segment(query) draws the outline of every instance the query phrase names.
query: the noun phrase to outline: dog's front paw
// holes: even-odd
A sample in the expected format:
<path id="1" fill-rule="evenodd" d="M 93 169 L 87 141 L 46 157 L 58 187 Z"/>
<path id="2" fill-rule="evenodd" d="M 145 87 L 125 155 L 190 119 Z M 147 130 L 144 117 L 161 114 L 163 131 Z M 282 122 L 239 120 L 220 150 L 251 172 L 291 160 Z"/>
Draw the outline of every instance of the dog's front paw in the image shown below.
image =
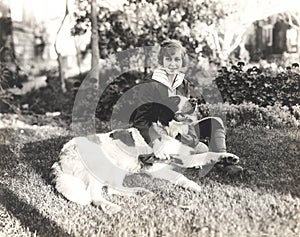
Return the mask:
<path id="1" fill-rule="evenodd" d="M 225 152 L 227 153 L 222 153 L 220 154 L 219 163 L 220 163 L 224 165 L 235 165 L 239 163 L 239 157 L 237 155 L 230 153 L 229 153 Z"/>

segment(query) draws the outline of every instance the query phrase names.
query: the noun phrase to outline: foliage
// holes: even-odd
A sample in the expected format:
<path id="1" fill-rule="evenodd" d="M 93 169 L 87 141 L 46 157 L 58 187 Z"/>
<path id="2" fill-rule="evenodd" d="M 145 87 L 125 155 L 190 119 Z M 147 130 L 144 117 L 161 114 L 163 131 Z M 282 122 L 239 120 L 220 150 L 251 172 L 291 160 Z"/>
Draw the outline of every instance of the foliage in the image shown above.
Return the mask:
<path id="1" fill-rule="evenodd" d="M 38 89 L 34 89 L 23 95 L 10 94 L 9 97 L 4 100 L 6 106 L 1 107 L 1 113 L 16 113 L 20 115 L 20 116 L 29 114 L 38 117 L 47 114 L 47 112 L 61 112 L 59 118 L 47 118 L 50 120 L 63 119 L 62 123 L 71 122 L 67 120 L 70 119 L 75 96 L 70 88 L 66 94 L 62 93 L 60 82 L 57 78 L 57 72 L 52 70 L 47 72 L 47 86 Z M 40 124 L 39 119 L 33 123 L 36 124 Z"/>
<path id="2" fill-rule="evenodd" d="M 290 108 L 294 105 L 299 104 L 300 100 L 300 82 L 299 65 L 294 62 L 293 71 L 291 67 L 287 69 L 287 71 L 279 73 L 276 76 L 272 75 L 268 75 L 268 72 L 264 72 L 263 69 L 260 69 L 255 66 L 244 72 L 244 63 L 240 62 L 237 66 L 233 65 L 229 71 L 226 67 L 222 67 L 219 71 L 219 74 L 215 80 L 217 86 L 222 95 L 224 102 L 227 102 L 231 104 L 240 104 L 244 102 L 250 102 L 263 107 L 270 105 L 272 106 L 276 103 L 288 106 Z"/>
<path id="3" fill-rule="evenodd" d="M 217 39 L 213 38 L 213 34 L 224 35 L 224 31 L 225 18 L 234 12 L 238 12 L 238 7 L 231 3 L 221 4 L 216 0 L 192 1 L 167 0 L 159 1 L 135 1 L 129 0 L 123 7 L 122 11 L 110 12 L 107 8 L 99 7 L 98 21 L 99 25 L 99 45 L 101 57 L 105 58 L 107 55 L 134 47 L 154 45 L 168 38 L 180 39 L 187 48 L 190 55 L 195 58 L 202 57 L 218 57 L 213 50 L 217 50 L 215 43 Z M 90 10 L 87 1 L 81 1 L 77 0 L 77 11 L 75 11 L 76 24 L 72 30 L 73 34 L 84 34 L 90 27 Z"/>
<path id="4" fill-rule="evenodd" d="M 12 55 L 11 50 L 11 49 L 6 47 L 2 47 L 0 50 L 0 112 L 10 111 L 11 110 L 17 113 L 18 113 L 18 109 L 10 102 L 13 100 L 13 96 L 9 89 L 12 88 L 16 87 L 21 88 L 23 87 L 22 82 L 26 81 L 27 80 L 27 76 L 21 69 L 15 61 Z"/>
<path id="5" fill-rule="evenodd" d="M 232 58 L 237 57 L 241 60 L 249 61 L 249 56 L 248 52 L 244 47 L 245 34 L 249 26 L 255 22 L 273 16 L 277 17 L 279 13 L 283 12 L 284 19 L 296 19 L 294 13 L 293 4 L 285 4 L 279 1 L 242 1 L 234 0 L 230 1 L 210 0 L 195 0 L 191 1 L 169 0 L 163 0 L 159 1 L 153 0 L 127 0 L 120 10 L 111 12 L 109 9 L 102 7 L 100 2 L 98 11 L 99 35 L 100 40 L 99 45 L 101 57 L 104 58 L 108 55 L 116 52 L 125 50 L 129 48 L 153 45 L 161 42 L 167 38 L 174 38 L 180 40 L 187 47 L 189 55 L 199 60 L 203 57 L 224 64 Z M 76 35 L 86 33 L 90 28 L 90 10 L 89 1 L 76 0 L 76 8 L 75 15 L 76 23 L 72 31 Z M 298 27 L 289 20 L 287 24 Z M 261 11 L 257 11 L 258 7 Z"/>
<path id="6" fill-rule="evenodd" d="M 240 126 L 246 124 L 254 126 L 274 127 L 279 128 L 291 127 L 296 128 L 300 127 L 300 119 L 299 115 L 300 109 L 299 105 L 292 106 L 291 110 L 286 106 L 276 103 L 272 106 L 269 105 L 265 107 L 262 107 L 250 102 L 244 102 L 238 105 L 226 103 L 222 104 L 203 104 L 199 105 L 199 109 L 202 117 L 211 116 L 215 114 L 223 114 L 226 118 L 227 126 L 234 127 Z"/>
<path id="7" fill-rule="evenodd" d="M 0 62 L 0 91 L 2 91 L 9 88 L 13 88 L 15 86 L 19 88 L 22 88 L 22 82 L 26 81 L 27 77 L 21 70 L 19 67 L 14 68 L 16 69 L 11 69 L 6 63 Z"/>
<path id="8" fill-rule="evenodd" d="M 22 71 L 15 59 L 13 47 L 13 43 L 11 38 L 12 36 L 12 21 L 10 17 L 0 17 L 0 93 L 4 95 L 4 90 L 16 86 L 20 89 L 22 87 L 21 83 L 27 79 L 26 75 Z"/>

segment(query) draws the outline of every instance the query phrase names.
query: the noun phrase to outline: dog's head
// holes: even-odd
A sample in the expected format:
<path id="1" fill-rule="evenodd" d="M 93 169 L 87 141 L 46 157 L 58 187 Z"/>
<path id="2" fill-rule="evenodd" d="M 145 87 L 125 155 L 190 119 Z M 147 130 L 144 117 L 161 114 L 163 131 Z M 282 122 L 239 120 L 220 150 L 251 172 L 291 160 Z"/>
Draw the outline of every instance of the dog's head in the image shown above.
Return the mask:
<path id="1" fill-rule="evenodd" d="M 197 104 L 193 106 L 189 99 L 186 97 L 178 95 L 172 97 L 177 103 L 177 110 L 175 114 L 173 119 L 177 122 L 190 123 L 191 123 L 197 120 L 199 113 Z"/>

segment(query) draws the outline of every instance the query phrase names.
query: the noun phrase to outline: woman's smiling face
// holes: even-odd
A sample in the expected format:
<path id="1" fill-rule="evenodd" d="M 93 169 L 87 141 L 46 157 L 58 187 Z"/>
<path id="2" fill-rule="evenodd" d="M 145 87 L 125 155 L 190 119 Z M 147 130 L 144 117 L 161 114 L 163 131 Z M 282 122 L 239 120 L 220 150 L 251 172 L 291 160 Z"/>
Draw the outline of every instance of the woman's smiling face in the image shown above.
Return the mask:
<path id="1" fill-rule="evenodd" d="M 182 54 L 180 49 L 170 49 L 163 57 L 163 66 L 166 70 L 168 74 L 174 74 L 178 73 L 183 66 Z"/>

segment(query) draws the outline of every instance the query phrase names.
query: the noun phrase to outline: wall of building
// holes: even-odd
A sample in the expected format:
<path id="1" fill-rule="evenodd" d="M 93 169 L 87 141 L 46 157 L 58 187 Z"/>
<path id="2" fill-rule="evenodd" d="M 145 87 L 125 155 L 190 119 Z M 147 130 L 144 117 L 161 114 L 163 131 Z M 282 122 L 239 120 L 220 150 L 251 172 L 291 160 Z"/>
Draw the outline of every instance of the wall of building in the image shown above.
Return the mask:
<path id="1" fill-rule="evenodd" d="M 264 20 L 256 22 L 249 29 L 246 34 L 246 38 L 245 47 L 249 52 L 253 61 L 257 61 L 262 58 L 263 59 L 270 59 L 275 58 L 283 60 L 287 60 L 288 58 L 292 58 L 292 60 L 299 60 L 300 48 L 300 30 L 295 28 L 290 32 L 290 26 L 286 23 L 274 20 L 275 18 L 274 16 L 273 21 L 269 20 Z"/>
<path id="2" fill-rule="evenodd" d="M 34 32 L 32 28 L 27 26 L 20 22 L 13 22 L 13 40 L 15 52 L 15 55 L 18 61 L 23 67 L 27 67 L 33 64 L 34 64 L 35 55 L 34 46 Z"/>

